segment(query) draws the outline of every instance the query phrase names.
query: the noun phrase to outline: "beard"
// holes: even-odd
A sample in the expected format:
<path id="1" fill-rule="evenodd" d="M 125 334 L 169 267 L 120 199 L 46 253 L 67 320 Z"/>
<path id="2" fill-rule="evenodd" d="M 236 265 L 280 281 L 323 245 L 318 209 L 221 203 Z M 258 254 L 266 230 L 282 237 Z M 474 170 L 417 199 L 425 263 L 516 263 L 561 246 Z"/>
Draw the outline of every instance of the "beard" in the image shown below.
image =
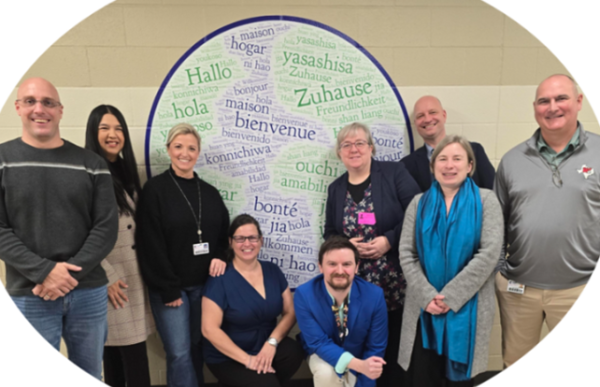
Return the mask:
<path id="1" fill-rule="evenodd" d="M 327 281 L 327 283 L 332 289 L 337 290 L 346 290 L 351 284 L 351 282 L 348 275 L 344 274 L 342 275 L 333 275 L 329 278 L 331 279 Z M 346 282 L 341 284 L 338 282 L 339 283 L 334 282 L 335 277 L 336 278 L 342 278 L 346 279 Z"/>

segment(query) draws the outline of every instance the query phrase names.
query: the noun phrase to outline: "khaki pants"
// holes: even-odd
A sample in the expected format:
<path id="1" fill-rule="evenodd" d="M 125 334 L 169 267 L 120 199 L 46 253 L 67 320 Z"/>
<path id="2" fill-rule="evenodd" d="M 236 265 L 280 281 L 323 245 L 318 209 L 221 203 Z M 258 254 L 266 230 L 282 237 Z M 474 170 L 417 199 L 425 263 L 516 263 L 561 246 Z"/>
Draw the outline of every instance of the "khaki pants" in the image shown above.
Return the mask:
<path id="1" fill-rule="evenodd" d="M 508 367 L 518 360 L 533 348 L 539 341 L 544 318 L 550 332 L 560 322 L 580 295 L 586 285 L 582 285 L 574 288 L 555 290 L 547 290 L 525 286 L 524 294 L 509 293 L 507 290 L 508 280 L 498 272 L 496 278 L 496 293 L 499 305 L 502 331 L 502 347 L 504 366 Z"/>
<path id="2" fill-rule="evenodd" d="M 333 387 L 337 386 L 342 387 L 353 387 L 356 383 L 356 376 L 350 372 L 346 372 L 341 378 L 337 375 L 333 367 L 318 356 L 319 355 L 314 354 L 309 357 L 308 364 L 313 375 L 314 387 Z"/>

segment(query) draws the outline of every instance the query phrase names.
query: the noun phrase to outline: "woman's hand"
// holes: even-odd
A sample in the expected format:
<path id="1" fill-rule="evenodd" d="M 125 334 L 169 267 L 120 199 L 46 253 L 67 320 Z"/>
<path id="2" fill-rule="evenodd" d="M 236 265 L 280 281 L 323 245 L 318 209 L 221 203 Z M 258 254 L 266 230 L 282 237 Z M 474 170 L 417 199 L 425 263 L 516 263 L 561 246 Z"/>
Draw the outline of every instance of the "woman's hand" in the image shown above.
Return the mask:
<path id="1" fill-rule="evenodd" d="M 360 249 L 359 252 L 362 258 L 371 259 L 379 259 L 390 250 L 391 246 L 388 240 L 385 236 L 380 236 L 375 238 L 369 242 L 361 243 L 362 251 Z"/>
<path id="2" fill-rule="evenodd" d="M 350 238 L 349 241 L 358 249 L 360 245 L 361 248 L 363 244 L 361 243 L 363 239 L 362 237 L 353 237 L 355 238 Z"/>
<path id="3" fill-rule="evenodd" d="M 442 313 L 443 313 L 443 309 L 437 305 L 435 298 L 427 305 L 425 311 L 433 315 L 438 315 Z"/>
<path id="4" fill-rule="evenodd" d="M 125 282 L 119 279 L 107 288 L 109 301 L 111 302 L 115 309 L 124 308 L 124 303 L 129 301 L 127 296 L 121 289 L 121 288 L 125 289 L 129 287 Z"/>
<path id="5" fill-rule="evenodd" d="M 437 295 L 434 297 L 434 301 L 435 301 L 437 306 L 438 306 L 442 309 L 442 313 L 447 313 L 450 309 L 450 307 L 443 301 L 445 297 L 446 296 L 441 295 Z"/>
<path id="6" fill-rule="evenodd" d="M 251 369 L 249 370 L 257 371 L 257 373 L 260 373 L 258 369 L 258 363 L 257 356 L 248 355 L 248 359 L 246 363 L 246 368 Z M 274 373 L 276 372 L 271 366 L 264 373 Z"/>
<path id="7" fill-rule="evenodd" d="M 176 300 L 165 304 L 168 307 L 178 307 L 182 305 L 183 303 L 182 298 L 180 298 Z"/>
<path id="8" fill-rule="evenodd" d="M 272 366 L 272 361 L 276 352 L 276 348 L 272 345 L 266 342 L 265 342 L 261 350 L 254 358 L 256 366 L 256 370 L 259 374 L 262 373 L 273 373 L 275 372 Z"/>
<path id="9" fill-rule="evenodd" d="M 226 267 L 226 263 L 222 260 L 217 258 L 213 258 L 210 265 L 209 270 L 209 275 L 213 277 L 216 277 L 224 274 Z"/>

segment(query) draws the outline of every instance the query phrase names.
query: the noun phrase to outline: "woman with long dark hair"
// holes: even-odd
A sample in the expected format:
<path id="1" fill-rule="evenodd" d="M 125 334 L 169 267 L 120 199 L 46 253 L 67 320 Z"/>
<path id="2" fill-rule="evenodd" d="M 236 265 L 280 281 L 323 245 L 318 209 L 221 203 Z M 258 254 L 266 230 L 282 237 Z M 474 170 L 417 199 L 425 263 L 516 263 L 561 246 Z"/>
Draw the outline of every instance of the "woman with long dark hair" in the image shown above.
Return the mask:
<path id="1" fill-rule="evenodd" d="M 135 225 L 134 217 L 135 209 L 135 202 L 141 191 L 139 176 L 126 121 L 119 110 L 109 105 L 101 105 L 92 110 L 87 123 L 85 147 L 103 157 L 106 161 L 112 176 L 115 194 L 119 211 L 119 232 L 117 241 L 111 253 L 103 260 L 102 265 L 109 279 L 108 294 L 108 336 L 104 350 L 104 376 L 106 384 L 115 387 L 150 387 L 149 369 L 146 348 L 146 338 L 155 330 L 147 293 L 140 274 L 134 241 Z"/>

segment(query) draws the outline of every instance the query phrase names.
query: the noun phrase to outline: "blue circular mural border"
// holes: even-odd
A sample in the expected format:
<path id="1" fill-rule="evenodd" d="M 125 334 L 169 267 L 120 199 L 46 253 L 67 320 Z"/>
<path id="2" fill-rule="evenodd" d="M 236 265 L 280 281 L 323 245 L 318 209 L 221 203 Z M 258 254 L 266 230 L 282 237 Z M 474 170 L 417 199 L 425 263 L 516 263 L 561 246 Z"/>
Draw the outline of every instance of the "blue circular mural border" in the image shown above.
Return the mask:
<path id="1" fill-rule="evenodd" d="M 266 15 L 268 16 L 253 17 L 234 22 L 218 29 L 201 39 L 190 48 L 183 55 L 170 70 L 160 87 L 153 102 L 148 120 L 144 150 L 147 178 L 151 178 L 151 172 L 149 155 L 150 139 L 153 118 L 160 99 L 165 88 L 173 75 L 183 62 L 202 45 L 222 33 L 239 26 L 256 22 L 278 20 L 302 23 L 318 27 L 334 34 L 344 39 L 368 57 L 383 75 L 391 87 L 402 109 L 409 137 L 410 152 L 414 152 L 414 141 L 407 111 L 403 101 L 398 91 L 396 86 L 387 72 L 379 62 L 361 45 L 353 39 L 339 30 L 316 21 L 299 17 L 278 15 Z"/>

